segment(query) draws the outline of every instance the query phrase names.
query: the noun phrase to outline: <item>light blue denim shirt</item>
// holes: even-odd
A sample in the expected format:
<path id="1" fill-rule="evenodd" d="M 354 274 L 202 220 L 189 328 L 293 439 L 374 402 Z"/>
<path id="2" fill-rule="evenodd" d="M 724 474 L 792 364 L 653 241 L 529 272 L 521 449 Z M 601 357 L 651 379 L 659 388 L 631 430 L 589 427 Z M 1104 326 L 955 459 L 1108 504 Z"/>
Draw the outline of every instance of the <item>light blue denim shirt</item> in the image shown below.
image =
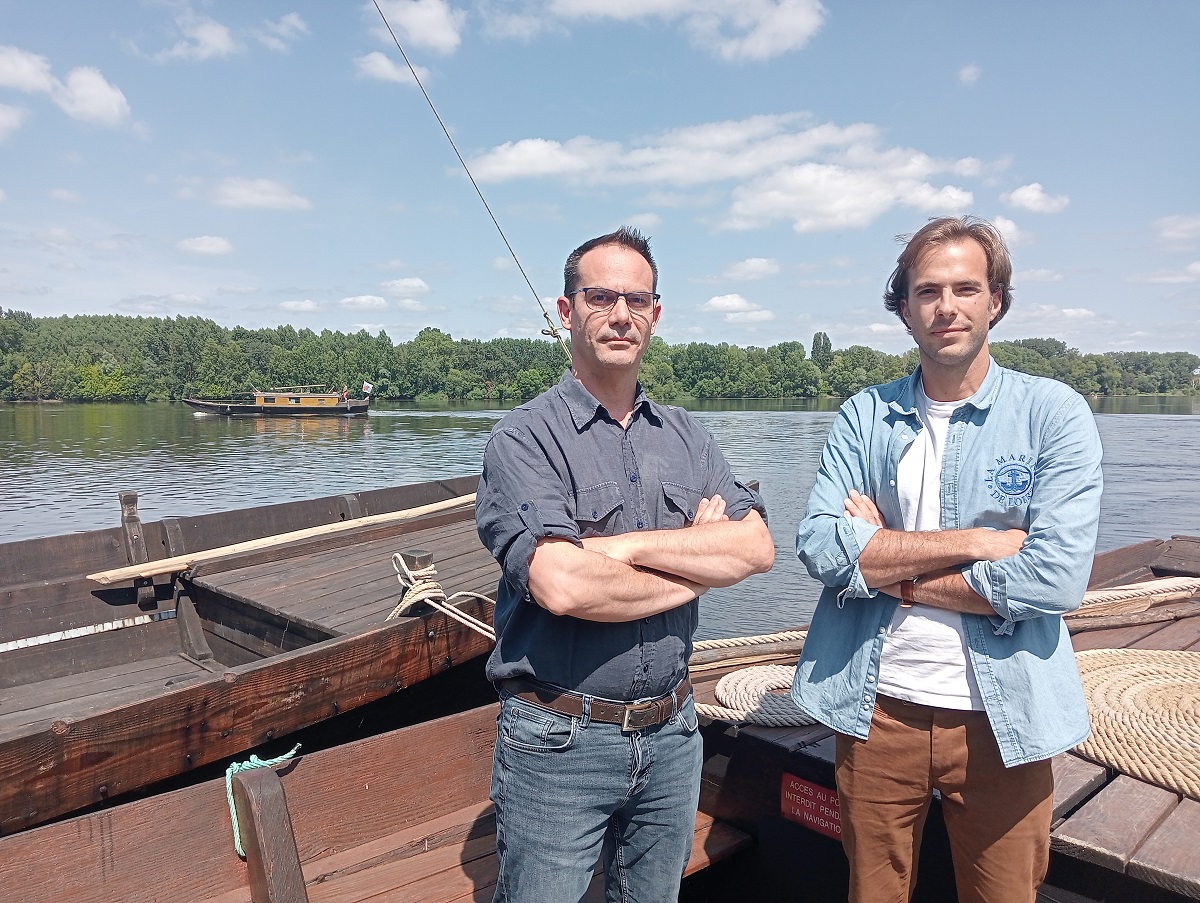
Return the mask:
<path id="1" fill-rule="evenodd" d="M 1021 529 L 1029 534 L 1020 553 L 1000 561 L 965 564 L 963 577 L 995 610 L 995 616 L 962 614 L 970 660 L 1006 766 L 1045 759 L 1081 742 L 1089 732 L 1088 714 L 1063 614 L 1080 606 L 1095 549 L 1102 485 L 1101 446 L 1094 418 L 1083 397 L 1062 383 L 1001 368 L 993 360 L 980 390 L 952 414 L 943 452 L 941 491 L 943 529 Z M 822 453 L 818 475 L 797 538 L 797 551 L 812 576 L 824 585 L 791 691 L 801 710 L 838 732 L 866 739 L 872 718 L 881 651 L 898 599 L 868 588 L 857 564 L 860 553 L 879 527 L 844 513 L 844 500 L 852 487 L 872 498 L 888 526 L 902 524 L 896 481 L 898 460 L 922 427 L 914 406 L 919 372 L 885 385 L 868 388 L 843 404 Z"/>

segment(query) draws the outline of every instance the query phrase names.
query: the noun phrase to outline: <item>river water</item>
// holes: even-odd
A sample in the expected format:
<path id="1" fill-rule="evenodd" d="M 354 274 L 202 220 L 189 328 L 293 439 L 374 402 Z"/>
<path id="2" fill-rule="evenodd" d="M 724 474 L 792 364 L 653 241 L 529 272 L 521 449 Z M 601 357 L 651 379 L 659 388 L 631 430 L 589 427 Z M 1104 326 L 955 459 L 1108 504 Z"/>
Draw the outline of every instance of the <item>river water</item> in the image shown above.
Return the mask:
<path id="1" fill-rule="evenodd" d="M 478 472 L 485 439 L 504 410 L 469 404 L 455 406 L 379 405 L 368 417 L 355 419 L 257 420 L 198 415 L 182 404 L 135 405 L 74 404 L 0 405 L 0 542 L 119 525 L 118 492 L 136 489 L 143 521 L 343 493 Z M 794 556 L 794 532 L 815 475 L 818 456 L 834 417 L 836 402 L 714 402 L 693 407 L 693 413 L 713 431 L 738 476 L 760 480 L 777 549 L 775 569 L 731 588 L 709 592 L 702 601 L 701 639 L 768 632 L 808 622 L 819 590 Z M 1105 483 L 1099 546 L 1103 550 L 1145 539 L 1200 532 L 1200 398 L 1144 396 L 1096 401 L 1096 419 L 1105 449 Z"/>

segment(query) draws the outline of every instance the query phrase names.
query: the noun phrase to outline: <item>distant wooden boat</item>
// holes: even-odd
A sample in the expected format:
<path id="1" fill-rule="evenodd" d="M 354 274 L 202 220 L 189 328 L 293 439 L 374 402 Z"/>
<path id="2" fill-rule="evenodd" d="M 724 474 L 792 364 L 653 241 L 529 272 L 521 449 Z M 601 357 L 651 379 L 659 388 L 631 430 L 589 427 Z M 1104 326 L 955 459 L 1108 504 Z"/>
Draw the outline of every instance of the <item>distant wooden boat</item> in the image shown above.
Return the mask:
<path id="1" fill-rule="evenodd" d="M 230 780 L 245 860 L 237 856 L 225 779 L 221 778 L 0 839 L 0 883 L 6 898 L 27 903 L 120 903 L 133 900 L 184 903 L 206 900 L 227 903 L 305 903 L 401 900 L 413 903 L 491 900 L 497 876 L 494 813 L 488 800 L 497 705 L 491 705 L 315 753 L 300 755 L 280 765 L 236 772 Z M 702 882 L 707 866 L 733 856 L 752 844 L 748 835 L 710 816 L 710 797 L 702 793 L 687 874 Z M 586 900 L 603 900 L 602 883 L 596 878 Z"/>
<path id="2" fill-rule="evenodd" d="M 243 400 L 184 398 L 184 402 L 198 411 L 205 413 L 234 416 L 275 417 L 350 416 L 366 415 L 370 404 L 370 395 L 360 399 L 351 399 L 345 391 L 341 393 L 322 391 L 325 387 L 317 385 L 281 387 L 264 391 L 255 391 L 253 401 Z"/>
<path id="3" fill-rule="evenodd" d="M 740 891 L 727 899 L 804 899 L 822 901 L 846 900 L 848 871 L 840 840 L 840 817 L 834 779 L 834 733 L 824 726 L 772 727 L 712 720 L 702 726 L 706 747 L 705 788 L 714 800 L 710 814 L 754 836 L 764 853 L 727 876 Z M 1054 757 L 1055 791 L 1050 873 L 1037 900 L 1079 903 L 1159 903 L 1200 899 L 1200 802 L 1069 752 Z M 1200 577 L 1200 537 L 1177 536 L 1165 541 L 1154 540 L 1096 555 L 1088 589 L 1101 590 L 1132 584 L 1138 597 L 1111 602 L 1097 600 L 1066 619 L 1076 651 L 1100 649 L 1182 650 L 1200 653 L 1200 594 L 1195 587 L 1179 590 L 1165 578 Z M 948 841 L 936 801 L 926 827 L 915 900 L 950 902 L 956 899 Z M 714 704 L 716 681 L 739 666 L 692 671 L 697 702 Z"/>
<path id="4" fill-rule="evenodd" d="M 136 493 L 124 495 L 122 527 L 0 544 L 0 835 L 14 832 L 232 755 L 403 689 L 489 651 L 492 642 L 433 609 L 386 621 L 402 592 L 390 560 L 394 552 L 427 550 L 447 593 L 465 590 L 494 595 L 499 569 L 477 540 L 471 502 L 476 476 L 142 524 L 136 513 Z M 491 605 L 474 599 L 458 606 L 476 618 L 490 622 Z M 86 576 L 122 566 L 133 572 L 102 584 Z M 278 534 L 283 541 L 265 548 L 232 547 Z"/>

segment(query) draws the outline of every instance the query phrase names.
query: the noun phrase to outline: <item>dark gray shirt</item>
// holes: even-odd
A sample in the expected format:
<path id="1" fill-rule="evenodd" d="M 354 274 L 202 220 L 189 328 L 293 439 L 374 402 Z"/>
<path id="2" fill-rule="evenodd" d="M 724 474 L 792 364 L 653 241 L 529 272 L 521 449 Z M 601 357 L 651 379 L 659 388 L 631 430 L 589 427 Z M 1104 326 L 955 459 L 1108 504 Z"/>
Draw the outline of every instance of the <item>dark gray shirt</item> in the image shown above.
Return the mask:
<path id="1" fill-rule="evenodd" d="M 698 617 L 698 600 L 654 616 L 616 623 L 604 623 L 551 614 L 529 596 L 529 562 L 539 539 L 556 536 L 579 544 L 582 537 L 684 527 L 692 521 L 701 497 L 723 496 L 729 518 L 739 520 L 753 508 L 766 515 L 760 497 L 735 479 L 711 434 L 684 410 L 650 402 L 639 385 L 629 426 L 624 429 L 568 370 L 558 384 L 505 416 L 489 438 L 475 507 L 479 537 L 503 568 L 494 619 L 499 639 L 486 668 L 490 680 L 528 677 L 562 688 L 609 699 L 630 701 L 667 694 L 685 675 Z"/>

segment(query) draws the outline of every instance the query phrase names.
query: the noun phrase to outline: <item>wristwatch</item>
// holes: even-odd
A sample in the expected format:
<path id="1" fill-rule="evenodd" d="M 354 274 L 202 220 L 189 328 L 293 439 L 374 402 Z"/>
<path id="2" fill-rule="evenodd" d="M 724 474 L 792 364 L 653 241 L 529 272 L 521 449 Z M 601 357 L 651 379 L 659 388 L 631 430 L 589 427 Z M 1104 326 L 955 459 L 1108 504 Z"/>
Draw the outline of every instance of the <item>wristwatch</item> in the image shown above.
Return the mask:
<path id="1" fill-rule="evenodd" d="M 919 577 L 915 576 L 912 578 L 900 581 L 900 589 L 902 601 L 901 603 L 902 607 L 910 607 L 915 603 L 914 595 L 914 591 Z"/>

